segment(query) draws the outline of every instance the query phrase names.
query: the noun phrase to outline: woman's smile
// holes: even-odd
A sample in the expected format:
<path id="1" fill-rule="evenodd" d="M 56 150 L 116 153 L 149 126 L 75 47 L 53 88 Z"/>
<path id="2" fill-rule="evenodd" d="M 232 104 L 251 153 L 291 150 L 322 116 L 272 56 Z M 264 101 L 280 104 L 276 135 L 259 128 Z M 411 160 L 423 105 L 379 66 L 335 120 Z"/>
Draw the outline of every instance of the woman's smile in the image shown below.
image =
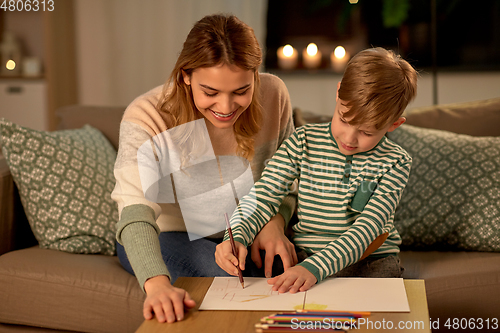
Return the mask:
<path id="1" fill-rule="evenodd" d="M 221 121 L 228 121 L 232 119 L 238 110 L 239 109 L 237 109 L 232 112 L 228 114 L 220 113 L 213 110 L 209 109 L 211 111 L 215 118 Z"/>

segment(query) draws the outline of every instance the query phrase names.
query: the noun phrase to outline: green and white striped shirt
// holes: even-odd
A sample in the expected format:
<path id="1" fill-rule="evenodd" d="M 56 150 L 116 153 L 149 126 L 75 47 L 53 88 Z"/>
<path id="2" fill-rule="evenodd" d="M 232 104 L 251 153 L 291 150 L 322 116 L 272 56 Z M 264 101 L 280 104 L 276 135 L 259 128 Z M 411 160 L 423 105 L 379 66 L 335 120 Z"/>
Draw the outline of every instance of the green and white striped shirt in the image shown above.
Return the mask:
<path id="1" fill-rule="evenodd" d="M 381 234 L 389 232 L 388 239 L 371 255 L 382 256 L 398 253 L 401 239 L 393 223 L 394 213 L 408 180 L 412 160 L 406 151 L 385 137 L 370 151 L 348 156 L 340 152 L 331 132 L 331 123 L 324 124 L 308 124 L 297 129 L 281 146 L 266 167 L 261 178 L 255 185 L 251 192 L 241 200 L 231 219 L 234 238 L 246 246 L 252 243 L 256 235 L 270 218 L 276 214 L 283 199 L 292 188 L 294 180 L 298 178 L 298 223 L 293 226 L 295 245 L 312 255 L 299 264 L 313 273 L 319 282 L 329 276 L 358 261 L 371 242 Z"/>

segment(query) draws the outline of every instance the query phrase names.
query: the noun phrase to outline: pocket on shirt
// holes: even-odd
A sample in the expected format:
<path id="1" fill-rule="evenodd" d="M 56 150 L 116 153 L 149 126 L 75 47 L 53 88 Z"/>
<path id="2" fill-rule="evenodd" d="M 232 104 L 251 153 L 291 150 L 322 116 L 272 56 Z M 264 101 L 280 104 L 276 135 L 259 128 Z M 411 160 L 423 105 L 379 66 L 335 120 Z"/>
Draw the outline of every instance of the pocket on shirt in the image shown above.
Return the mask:
<path id="1" fill-rule="evenodd" d="M 372 181 L 361 181 L 361 182 L 357 189 L 351 202 L 351 209 L 359 212 L 363 211 L 363 210 L 377 186 L 377 183 Z"/>

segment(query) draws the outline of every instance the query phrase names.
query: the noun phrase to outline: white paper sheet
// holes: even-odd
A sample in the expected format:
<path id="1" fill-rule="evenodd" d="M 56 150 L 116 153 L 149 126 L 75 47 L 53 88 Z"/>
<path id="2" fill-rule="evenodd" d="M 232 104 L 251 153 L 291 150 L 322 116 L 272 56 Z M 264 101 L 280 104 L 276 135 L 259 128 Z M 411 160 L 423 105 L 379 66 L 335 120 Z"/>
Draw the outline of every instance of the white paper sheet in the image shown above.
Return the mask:
<path id="1" fill-rule="evenodd" d="M 410 310 L 403 279 L 399 278 L 328 278 L 314 286 L 306 292 L 304 307 L 306 309 L 319 309 L 337 311 L 357 311 L 380 312 L 409 312 Z"/>
<path id="2" fill-rule="evenodd" d="M 213 282 L 200 306 L 199 310 L 244 310 L 267 311 L 286 311 L 304 309 L 340 311 L 398 312 L 406 312 L 410 311 L 403 279 L 393 278 L 329 278 L 314 286 L 308 291 L 294 294 L 286 293 L 281 294 L 272 291 L 272 286 L 267 283 L 267 278 L 245 278 L 245 289 L 242 288 L 237 277 L 215 277 Z"/>

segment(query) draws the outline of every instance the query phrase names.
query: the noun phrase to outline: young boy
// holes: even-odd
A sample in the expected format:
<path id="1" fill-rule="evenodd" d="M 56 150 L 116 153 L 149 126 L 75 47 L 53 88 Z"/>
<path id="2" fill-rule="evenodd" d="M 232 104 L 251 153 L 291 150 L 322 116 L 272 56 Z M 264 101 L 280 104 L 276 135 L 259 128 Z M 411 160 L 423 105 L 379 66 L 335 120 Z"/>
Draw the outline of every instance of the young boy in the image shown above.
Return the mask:
<path id="1" fill-rule="evenodd" d="M 392 52 L 381 48 L 363 50 L 351 59 L 337 88 L 337 103 L 331 123 L 323 124 L 309 124 L 299 128 L 285 141 L 269 163 L 251 192 L 241 200 L 231 219 L 232 229 L 239 259 L 232 255 L 230 242 L 226 240 L 217 246 L 216 260 L 220 267 L 236 276 L 238 261 L 241 269 L 245 267 L 246 248 L 269 219 L 276 214 L 283 198 L 287 195 L 294 180 L 299 179 L 298 210 L 298 222 L 291 228 L 294 232 L 293 241 L 300 252 L 305 253 L 306 258 L 300 263 L 268 281 L 275 291 L 293 293 L 306 290 L 329 276 L 401 277 L 398 255 L 401 239 L 393 223 L 394 213 L 408 180 L 412 160 L 405 150 L 385 137 L 386 133 L 394 130 L 406 121 L 401 115 L 416 94 L 417 84 L 417 73 L 410 64 Z"/>

